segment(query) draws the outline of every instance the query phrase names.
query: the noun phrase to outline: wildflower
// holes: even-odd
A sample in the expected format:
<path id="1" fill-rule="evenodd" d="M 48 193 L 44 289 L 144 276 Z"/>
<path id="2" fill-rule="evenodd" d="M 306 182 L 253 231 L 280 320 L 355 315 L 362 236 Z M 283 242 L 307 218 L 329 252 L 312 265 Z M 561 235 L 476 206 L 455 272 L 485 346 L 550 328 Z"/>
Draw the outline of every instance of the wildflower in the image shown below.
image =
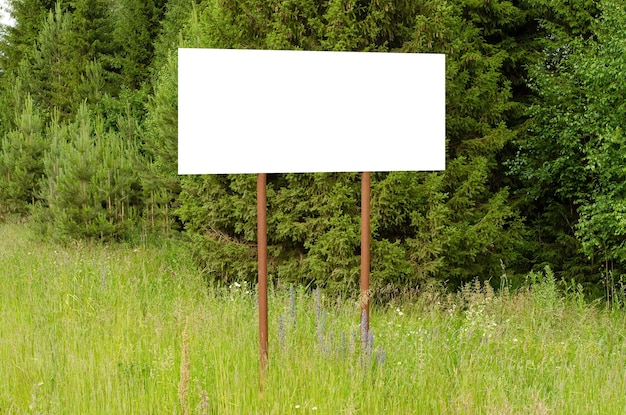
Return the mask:
<path id="1" fill-rule="evenodd" d="M 278 327 L 279 331 L 279 336 L 280 344 L 284 346 L 285 337 L 285 333 L 283 320 L 283 316 L 281 314 L 279 317 Z"/>
<path id="2" fill-rule="evenodd" d="M 293 285 L 291 285 L 290 288 L 290 294 L 289 292 L 290 300 L 290 312 L 292 324 L 292 326 L 295 330 L 296 326 L 296 314 L 295 295 L 295 291 Z"/>
<path id="3" fill-rule="evenodd" d="M 384 349 L 380 346 L 378 346 L 376 354 L 376 359 L 379 364 L 382 365 L 385 363 L 386 358 L 386 354 Z"/>
<path id="4" fill-rule="evenodd" d="M 298 409 L 300 408 L 300 405 L 295 405 L 295 408 Z"/>
<path id="5" fill-rule="evenodd" d="M 316 411 L 318 408 L 315 406 L 311 408 L 312 411 Z"/>
<path id="6" fill-rule="evenodd" d="M 347 340 L 346 333 L 342 331 L 341 334 L 341 339 L 339 344 L 337 347 L 338 352 L 342 354 L 346 352 L 347 348 L 347 344 L 348 342 Z"/>
<path id="7" fill-rule="evenodd" d="M 321 297 L 321 292 L 319 288 L 317 288 L 315 292 L 315 296 L 316 316 L 316 321 L 319 321 L 322 312 Z"/>

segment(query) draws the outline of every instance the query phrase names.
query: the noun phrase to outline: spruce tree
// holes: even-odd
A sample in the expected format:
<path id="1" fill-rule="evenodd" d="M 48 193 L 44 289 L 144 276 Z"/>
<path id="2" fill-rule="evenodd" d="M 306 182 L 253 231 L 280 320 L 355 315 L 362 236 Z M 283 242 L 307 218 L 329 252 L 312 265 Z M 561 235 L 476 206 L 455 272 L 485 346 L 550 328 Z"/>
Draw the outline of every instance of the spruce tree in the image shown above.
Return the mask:
<path id="1" fill-rule="evenodd" d="M 163 11 L 163 16 L 159 23 L 160 23 L 158 34 L 154 40 L 154 59 L 152 67 L 153 72 L 157 72 L 166 64 L 169 54 L 174 52 L 179 45 L 179 37 L 181 29 L 186 25 L 189 20 L 192 11 L 202 0 L 169 0 L 158 10 Z"/>
<path id="2" fill-rule="evenodd" d="M 119 48 L 114 41 L 113 32 L 113 18 L 111 14 L 108 1 L 100 0 L 82 0 L 70 2 L 57 2 L 53 10 L 49 11 L 41 24 L 34 43 L 28 52 L 22 59 L 17 70 L 23 81 L 25 91 L 31 93 L 37 104 L 47 111 L 51 111 L 55 108 L 59 110 L 63 120 L 72 118 L 81 102 L 85 100 L 91 105 L 99 105 L 105 107 L 107 98 L 115 98 L 119 95 L 122 85 L 115 57 Z"/>
<path id="3" fill-rule="evenodd" d="M 178 119 L 177 86 L 177 59 L 173 52 L 169 54 L 165 67 L 157 74 L 153 94 L 148 106 L 148 113 L 144 124 L 145 130 L 143 152 L 146 156 L 145 167 L 141 170 L 142 184 L 146 209 L 144 216 L 148 225 L 154 230 L 162 231 L 166 233 L 179 228 L 174 210 L 178 205 L 178 196 L 180 192 L 180 184 L 177 172 L 177 142 L 178 136 L 177 123 Z"/>
<path id="4" fill-rule="evenodd" d="M 331 50 L 393 52 L 435 52 L 447 54 L 447 171 L 442 173 L 395 172 L 374 174 L 372 183 L 373 285 L 379 288 L 385 284 L 416 285 L 432 278 L 446 280 L 454 287 L 476 278 L 498 278 L 502 261 L 509 267 L 522 264 L 517 253 L 525 231 L 518 213 L 512 208 L 508 188 L 501 186 L 501 158 L 516 132 L 510 127 L 519 122 L 523 95 L 514 96 L 513 83 L 521 83 L 525 48 L 529 53 L 537 46 L 530 41 L 515 43 L 517 32 L 539 30 L 527 11 L 508 2 L 483 3 L 456 1 L 444 4 L 435 1 L 417 2 L 308 1 L 270 3 L 252 0 L 244 0 L 221 3 L 207 3 L 197 10 L 183 32 L 183 47 Z M 270 273 L 285 281 L 304 281 L 322 286 L 345 287 L 358 283 L 359 178 L 358 174 L 324 174 L 270 175 L 268 185 L 269 214 L 268 221 L 271 258 Z M 196 244 L 194 251 L 202 264 L 215 278 L 254 277 L 254 189 L 252 176 L 232 175 L 224 177 L 183 177 L 178 213 Z"/>
<path id="5" fill-rule="evenodd" d="M 160 21 L 163 16 L 163 0 L 129 0 L 120 3 L 116 12 L 116 18 L 114 34 L 116 41 L 120 46 L 116 60 L 121 72 L 123 85 L 131 89 L 137 89 L 148 80 L 149 70 L 154 53 L 154 43 L 160 28 Z"/>
<path id="6" fill-rule="evenodd" d="M 0 66 L 2 70 L 8 73 L 16 73 L 19 65 L 23 58 L 28 56 L 37 38 L 44 20 L 47 16 L 49 11 L 53 10 L 57 1 L 55 0 L 9 0 L 12 15 L 16 25 L 4 28 L 6 32 L 0 45 Z"/>

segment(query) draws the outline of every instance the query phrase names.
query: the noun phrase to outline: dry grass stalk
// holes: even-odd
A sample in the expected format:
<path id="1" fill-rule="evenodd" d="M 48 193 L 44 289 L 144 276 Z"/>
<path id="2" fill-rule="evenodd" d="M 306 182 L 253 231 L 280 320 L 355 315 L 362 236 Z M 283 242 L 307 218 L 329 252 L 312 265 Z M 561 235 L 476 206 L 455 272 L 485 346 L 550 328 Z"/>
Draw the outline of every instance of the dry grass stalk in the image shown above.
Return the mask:
<path id="1" fill-rule="evenodd" d="M 178 394 L 181 407 L 181 411 L 182 415 L 188 415 L 187 399 L 190 381 L 190 371 L 189 348 L 188 323 L 188 319 L 186 319 L 184 329 L 182 335 L 181 353 L 180 374 L 180 379 L 178 387 Z"/>
<path id="2" fill-rule="evenodd" d="M 197 384 L 200 401 L 199 406 L 198 404 L 197 413 L 198 413 L 202 415 L 208 415 L 210 406 L 209 405 L 209 399 L 208 392 L 202 388 L 200 382 L 196 380 Z"/>

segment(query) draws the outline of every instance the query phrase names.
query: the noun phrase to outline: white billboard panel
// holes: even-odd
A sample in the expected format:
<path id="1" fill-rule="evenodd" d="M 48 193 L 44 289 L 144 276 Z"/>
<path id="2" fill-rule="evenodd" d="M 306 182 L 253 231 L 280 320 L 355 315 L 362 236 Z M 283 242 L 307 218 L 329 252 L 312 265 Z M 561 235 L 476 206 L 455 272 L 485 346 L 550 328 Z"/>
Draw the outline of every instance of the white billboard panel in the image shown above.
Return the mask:
<path id="1" fill-rule="evenodd" d="M 427 171 L 445 169 L 445 56 L 440 54 L 287 51 L 214 49 L 178 49 L 178 174 L 260 173 L 295 172 L 340 172 L 418 170 Z"/>

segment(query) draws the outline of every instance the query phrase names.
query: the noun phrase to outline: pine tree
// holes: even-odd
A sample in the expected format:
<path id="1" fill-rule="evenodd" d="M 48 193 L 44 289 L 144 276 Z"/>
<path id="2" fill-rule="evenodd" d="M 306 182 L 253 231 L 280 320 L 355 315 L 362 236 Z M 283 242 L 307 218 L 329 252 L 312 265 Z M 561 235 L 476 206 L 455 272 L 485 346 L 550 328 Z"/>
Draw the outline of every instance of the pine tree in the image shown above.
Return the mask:
<path id="1" fill-rule="evenodd" d="M 71 65 L 71 49 L 69 45 L 69 40 L 71 28 L 70 23 L 70 16 L 62 10 L 61 4 L 57 3 L 54 10 L 49 12 L 36 39 L 35 46 L 21 62 L 19 72 L 24 80 L 24 89 L 34 96 L 38 105 L 47 110 L 58 109 L 64 116 L 68 116 L 74 108 L 73 93 L 73 73 Z"/>
<path id="2" fill-rule="evenodd" d="M 42 116 L 34 104 L 32 98 L 27 95 L 23 102 L 21 111 L 15 123 L 17 128 L 9 133 L 0 141 L 0 212 L 26 214 L 28 210 L 38 199 L 38 192 L 40 181 L 43 177 L 43 156 L 46 149 L 47 143 L 44 137 L 44 126 Z"/>
<path id="3" fill-rule="evenodd" d="M 57 238 L 69 238 L 88 237 L 106 239 L 115 239 L 124 237 L 136 226 L 141 209 L 140 200 L 137 196 L 139 191 L 138 181 L 131 155 L 136 153 L 134 138 L 121 137 L 117 132 L 105 130 L 105 124 L 103 119 L 90 113 L 87 107 L 84 103 L 79 108 L 75 122 L 67 125 L 52 124 L 50 134 L 52 140 L 50 149 L 44 159 L 46 181 L 42 184 L 42 198 L 44 202 L 40 207 L 38 214 L 41 227 Z"/>
<path id="4" fill-rule="evenodd" d="M 89 95 L 81 86 L 89 64 L 97 64 L 104 81 L 104 92 L 116 97 L 120 88 L 119 74 L 115 62 L 115 56 L 118 50 L 118 46 L 114 41 L 113 31 L 114 27 L 110 10 L 110 0 L 76 0 L 69 2 L 68 11 L 71 16 L 70 23 L 70 33 L 68 40 L 70 51 L 70 62 L 68 70 L 73 92 L 73 102 L 81 103 L 84 99 L 90 99 Z"/>
<path id="5" fill-rule="evenodd" d="M 50 9 L 54 8 L 54 2 L 47 0 L 10 0 L 8 6 L 15 21 L 15 25 L 3 27 L 1 31 L 0 42 L 0 134 L 4 134 L 15 127 L 14 122 L 18 116 L 20 109 L 14 106 L 16 101 L 13 96 L 15 92 L 15 85 L 27 86 L 27 77 L 18 75 L 21 67 L 28 66 L 28 63 L 24 64 L 23 60 L 30 56 L 42 25 Z M 20 92 L 24 96 L 30 89 L 26 88 Z"/>
<path id="6" fill-rule="evenodd" d="M 107 2 L 103 0 L 82 0 L 65 4 L 58 2 L 42 23 L 34 44 L 21 61 L 18 70 L 23 82 L 25 91 L 30 93 L 39 105 L 46 111 L 59 110 L 63 120 L 72 118 L 81 103 L 86 100 L 90 105 L 101 105 L 104 99 L 118 97 L 121 86 L 121 82 L 115 68 L 115 54 L 117 50 L 112 37 L 112 23 Z"/>
<path id="7" fill-rule="evenodd" d="M 18 67 L 23 58 L 29 55 L 29 52 L 33 46 L 37 38 L 43 22 L 47 16 L 49 11 L 53 10 L 57 1 L 55 0 L 9 0 L 11 13 L 16 23 L 15 26 L 5 28 L 6 33 L 2 42 L 0 42 L 0 66 L 4 72 L 11 73 L 17 73 Z"/>

